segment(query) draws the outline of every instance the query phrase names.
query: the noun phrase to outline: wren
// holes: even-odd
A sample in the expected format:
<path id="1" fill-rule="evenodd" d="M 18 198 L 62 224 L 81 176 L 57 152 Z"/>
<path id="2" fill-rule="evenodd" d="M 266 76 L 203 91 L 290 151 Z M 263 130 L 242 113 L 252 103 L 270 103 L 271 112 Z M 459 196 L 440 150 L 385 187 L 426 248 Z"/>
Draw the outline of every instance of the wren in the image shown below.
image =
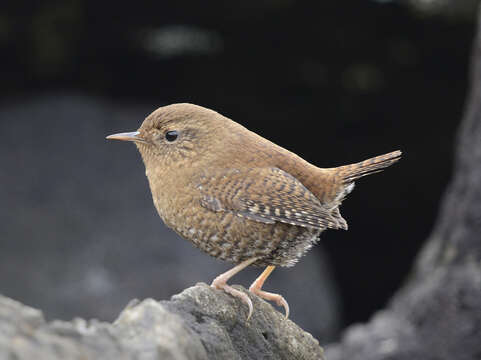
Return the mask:
<path id="1" fill-rule="evenodd" d="M 340 215 L 339 206 L 349 192 L 354 188 L 354 180 L 382 170 L 400 159 L 401 151 L 395 151 L 357 163 L 333 168 L 321 168 L 314 166 L 295 154 L 267 140 L 217 112 L 200 106 L 184 103 L 160 107 L 147 117 L 137 131 L 110 135 L 107 139 L 134 141 L 142 157 L 154 202 L 159 215 L 166 225 L 211 256 L 234 263 L 235 267 L 214 279 L 211 285 L 241 299 L 249 307 L 248 320 L 253 312 L 252 302 L 246 294 L 229 286 L 226 282 L 238 272 L 250 265 L 267 268 L 250 286 L 249 291 L 284 308 L 286 319 L 289 314 L 289 307 L 283 296 L 261 290 L 264 282 L 276 266 L 292 267 L 318 240 L 320 233 L 327 228 L 348 230 L 347 221 Z"/>

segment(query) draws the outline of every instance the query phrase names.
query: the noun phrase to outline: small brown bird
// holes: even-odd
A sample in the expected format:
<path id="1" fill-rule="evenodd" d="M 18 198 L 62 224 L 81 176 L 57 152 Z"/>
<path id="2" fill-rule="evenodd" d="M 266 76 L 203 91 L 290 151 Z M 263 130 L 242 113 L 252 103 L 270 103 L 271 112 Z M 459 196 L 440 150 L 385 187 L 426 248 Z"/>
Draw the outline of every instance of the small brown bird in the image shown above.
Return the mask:
<path id="1" fill-rule="evenodd" d="M 214 279 L 211 286 L 225 291 L 240 299 L 248 305 L 250 319 L 253 309 L 250 297 L 226 284 L 230 278 L 249 265 L 267 267 L 250 287 L 249 291 L 265 299 L 273 301 L 285 308 L 287 319 L 289 312 L 288 304 L 282 296 L 262 290 L 264 282 L 276 266 L 293 266 L 318 240 L 319 234 L 327 228 L 347 230 L 347 224 L 339 212 L 339 206 L 347 194 L 352 191 L 356 179 L 382 170 L 400 159 L 401 151 L 396 151 L 354 164 L 332 168 L 318 168 L 291 152 L 267 140 L 215 111 L 192 104 L 172 104 L 158 109 L 148 116 L 137 131 L 110 135 L 107 139 L 133 141 L 137 145 L 144 162 L 155 206 L 162 220 L 180 235 L 211 256 L 235 263 L 235 267 Z"/>

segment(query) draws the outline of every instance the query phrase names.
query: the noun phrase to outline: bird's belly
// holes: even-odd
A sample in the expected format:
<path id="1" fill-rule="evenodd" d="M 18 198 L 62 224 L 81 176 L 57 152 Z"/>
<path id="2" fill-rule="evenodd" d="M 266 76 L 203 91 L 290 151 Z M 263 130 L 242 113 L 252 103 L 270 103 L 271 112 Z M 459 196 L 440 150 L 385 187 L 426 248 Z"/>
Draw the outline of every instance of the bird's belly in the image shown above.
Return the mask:
<path id="1" fill-rule="evenodd" d="M 213 212 L 208 210 L 197 211 L 184 216 L 173 223 L 165 222 L 183 237 L 189 240 L 197 247 L 211 256 L 224 260 L 236 263 L 255 257 L 260 258 L 252 265 L 257 266 L 273 265 L 278 266 L 293 266 L 297 261 L 317 240 L 321 230 L 302 227 L 278 222 L 270 224 L 263 223 L 241 217 L 231 212 Z"/>

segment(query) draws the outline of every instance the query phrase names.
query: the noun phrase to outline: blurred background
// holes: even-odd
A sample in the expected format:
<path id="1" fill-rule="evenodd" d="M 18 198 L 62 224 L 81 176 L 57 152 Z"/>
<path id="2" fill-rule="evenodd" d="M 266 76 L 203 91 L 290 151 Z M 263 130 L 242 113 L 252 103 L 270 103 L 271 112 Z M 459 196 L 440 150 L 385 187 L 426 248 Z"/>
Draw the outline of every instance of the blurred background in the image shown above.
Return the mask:
<path id="1" fill-rule="evenodd" d="M 160 106 L 176 102 L 193 102 L 216 110 L 321 167 L 343 165 L 397 149 L 404 150 L 403 161 L 383 173 L 360 180 L 340 210 L 349 223 L 349 231 L 325 231 L 320 242 L 295 268 L 275 270 L 265 288 L 283 294 L 291 305 L 292 318 L 324 343 L 335 340 L 344 326 L 367 319 L 387 302 L 407 277 L 415 256 L 434 223 L 440 198 L 449 179 L 455 136 L 463 111 L 477 0 L 341 1 L 245 0 L 241 2 L 145 1 L 130 2 L 74 0 L 50 1 L 2 1 L 0 8 L 0 293 L 44 310 L 47 319 L 82 317 L 112 321 L 130 299 L 150 297 L 164 300 L 199 281 L 208 282 L 231 265 L 208 257 L 164 227 L 155 211 L 139 154 L 133 145 L 107 142 L 103 139 L 110 133 L 135 130 L 149 113 Z M 248 269 L 232 281 L 248 286 L 261 270 Z"/>

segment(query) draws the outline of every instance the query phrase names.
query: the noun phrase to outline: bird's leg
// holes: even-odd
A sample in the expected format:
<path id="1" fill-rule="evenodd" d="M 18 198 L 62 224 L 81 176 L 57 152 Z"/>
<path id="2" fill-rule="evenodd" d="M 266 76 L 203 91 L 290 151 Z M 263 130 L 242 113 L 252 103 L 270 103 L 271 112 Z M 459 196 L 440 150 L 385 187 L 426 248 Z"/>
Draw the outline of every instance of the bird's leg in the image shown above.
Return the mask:
<path id="1" fill-rule="evenodd" d="M 257 260 L 259 258 L 256 257 L 249 259 L 242 262 L 226 272 L 219 275 L 212 281 L 211 286 L 217 289 L 221 289 L 235 297 L 239 298 L 248 306 L 249 310 L 247 321 L 249 320 L 253 312 L 253 307 L 251 299 L 244 293 L 231 287 L 232 286 L 227 285 L 227 281 L 236 274 Z"/>
<path id="2" fill-rule="evenodd" d="M 271 265 L 266 267 L 266 268 L 262 273 L 252 284 L 249 288 L 249 291 L 257 295 L 262 298 L 270 301 L 274 301 L 278 306 L 284 307 L 285 311 L 285 318 L 287 319 L 289 315 L 289 306 L 287 302 L 281 295 L 268 292 L 261 290 L 263 285 L 265 281 L 275 268 L 276 267 Z"/>

